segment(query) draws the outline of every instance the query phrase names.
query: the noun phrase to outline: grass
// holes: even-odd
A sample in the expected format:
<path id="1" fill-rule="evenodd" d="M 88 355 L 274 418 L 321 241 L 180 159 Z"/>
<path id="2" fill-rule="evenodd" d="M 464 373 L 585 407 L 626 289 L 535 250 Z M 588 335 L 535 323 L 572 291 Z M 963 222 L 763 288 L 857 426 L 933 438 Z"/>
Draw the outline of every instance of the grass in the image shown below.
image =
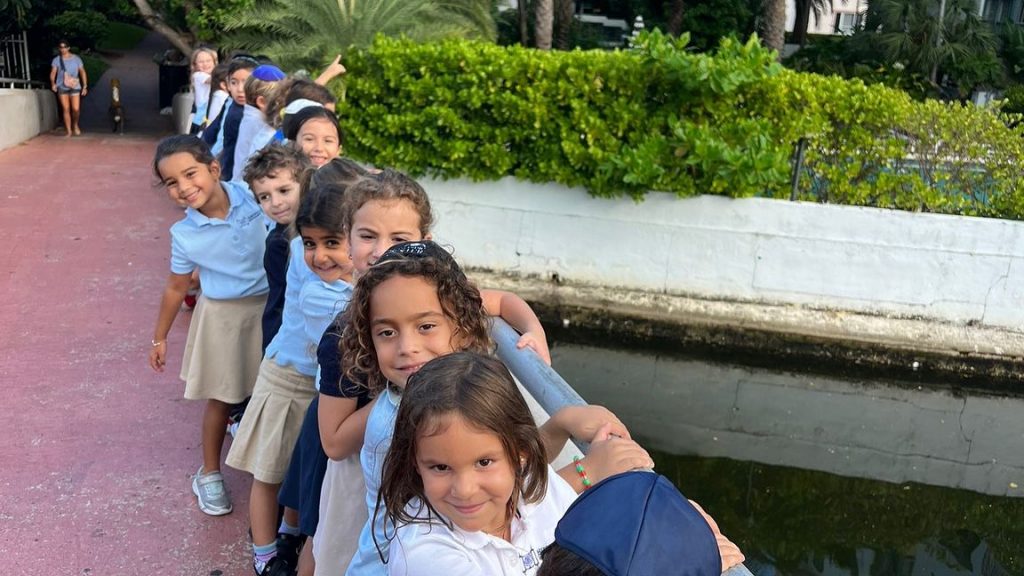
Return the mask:
<path id="1" fill-rule="evenodd" d="M 147 29 L 131 24 L 120 22 L 110 22 L 107 31 L 107 35 L 96 46 L 98 50 L 129 50 L 135 47 L 149 31 Z"/>
<path id="2" fill-rule="evenodd" d="M 79 55 L 83 62 L 90 84 L 95 85 L 100 79 L 103 73 L 109 68 L 109 64 L 94 54 L 81 54 Z"/>

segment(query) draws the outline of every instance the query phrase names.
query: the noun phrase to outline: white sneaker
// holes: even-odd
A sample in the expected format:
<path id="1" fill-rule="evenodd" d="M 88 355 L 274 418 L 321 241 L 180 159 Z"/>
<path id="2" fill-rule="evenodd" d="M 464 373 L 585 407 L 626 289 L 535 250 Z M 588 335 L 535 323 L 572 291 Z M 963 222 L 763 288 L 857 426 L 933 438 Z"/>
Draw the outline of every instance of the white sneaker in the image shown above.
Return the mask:
<path id="1" fill-rule="evenodd" d="M 203 473 L 202 466 L 193 478 L 192 486 L 193 492 L 197 497 L 199 509 L 208 515 L 217 516 L 228 514 L 232 511 L 232 506 L 224 486 L 222 474 L 218 471 L 207 474 Z"/>

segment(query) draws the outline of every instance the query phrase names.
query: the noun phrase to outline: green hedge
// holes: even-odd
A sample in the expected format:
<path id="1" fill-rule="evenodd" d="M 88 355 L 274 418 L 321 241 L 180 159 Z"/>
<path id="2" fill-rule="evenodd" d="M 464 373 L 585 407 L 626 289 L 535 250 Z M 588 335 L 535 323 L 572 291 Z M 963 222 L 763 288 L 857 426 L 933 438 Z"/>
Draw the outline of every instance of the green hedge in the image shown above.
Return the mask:
<path id="1" fill-rule="evenodd" d="M 458 40 L 429 44 L 380 37 L 369 50 L 352 52 L 345 59 L 349 72 L 339 109 L 350 155 L 381 165 L 394 165 L 412 173 L 489 180 L 512 174 L 524 180 L 582 186 L 597 196 L 629 195 L 638 200 L 649 190 L 695 195 L 788 197 L 794 146 L 803 137 L 809 144 L 798 194 L 801 199 L 939 212 L 1022 218 L 1024 203 L 1020 197 L 1024 178 L 1012 167 L 1022 151 L 1021 129 L 998 113 L 976 107 L 912 101 L 904 92 L 852 81 L 784 70 L 754 38 L 745 44 L 727 38 L 713 55 L 686 52 L 686 38 L 674 39 L 655 32 L 643 36 L 638 49 L 627 52 L 547 52 Z"/>

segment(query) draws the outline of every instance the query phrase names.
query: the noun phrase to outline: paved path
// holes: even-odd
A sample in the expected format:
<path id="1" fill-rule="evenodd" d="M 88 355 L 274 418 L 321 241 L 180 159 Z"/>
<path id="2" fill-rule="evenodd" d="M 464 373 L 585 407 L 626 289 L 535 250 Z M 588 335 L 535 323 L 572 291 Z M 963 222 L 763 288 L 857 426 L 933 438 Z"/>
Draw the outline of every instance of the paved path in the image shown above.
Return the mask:
<path id="1" fill-rule="evenodd" d="M 157 136 L 170 122 L 156 114 L 156 65 L 139 66 L 152 53 L 151 38 L 132 54 L 114 61 L 109 74 L 119 74 L 134 96 L 151 102 L 148 110 L 138 102 L 129 130 L 148 132 L 146 136 L 90 132 L 70 140 L 54 132 L 0 153 L 0 224 L 5 242 L 0 257 L 0 386 L 5 394 L 0 411 L 0 556 L 4 574 L 122 576 L 147 575 L 248 576 L 247 501 L 249 482 L 240 473 L 225 467 L 228 486 L 234 496 L 235 512 L 219 519 L 199 513 L 190 489 L 190 476 L 200 464 L 199 426 L 202 404 L 182 400 L 183 385 L 176 376 L 190 315 L 180 314 L 169 336 L 170 364 L 165 374 L 154 374 L 146 364 L 151 332 L 168 267 L 168 227 L 182 215 L 161 190 L 152 186 L 151 159 Z"/>
<path id="2" fill-rule="evenodd" d="M 129 52 L 104 54 L 111 66 L 100 79 L 90 79 L 91 88 L 88 96 L 82 99 L 82 115 L 80 124 L 83 130 L 89 133 L 110 134 L 113 126 L 108 111 L 111 100 L 110 80 L 116 78 L 120 80 L 122 102 L 126 115 L 125 134 L 144 134 L 157 135 L 167 133 L 173 128 L 170 116 L 158 116 L 158 67 L 152 58 L 156 54 L 162 54 L 169 45 L 160 35 L 152 33 L 144 38 L 136 48 Z"/>

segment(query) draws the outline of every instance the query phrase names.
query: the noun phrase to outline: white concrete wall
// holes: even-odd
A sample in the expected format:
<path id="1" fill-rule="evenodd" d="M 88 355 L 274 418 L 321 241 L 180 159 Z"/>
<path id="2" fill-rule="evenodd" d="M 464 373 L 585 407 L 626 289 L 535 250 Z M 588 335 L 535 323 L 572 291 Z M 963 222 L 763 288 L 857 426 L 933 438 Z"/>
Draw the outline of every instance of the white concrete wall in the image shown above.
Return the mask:
<path id="1" fill-rule="evenodd" d="M 438 216 L 434 237 L 454 247 L 456 256 L 464 266 L 547 279 L 556 274 L 564 281 L 583 285 L 703 298 L 810 307 L 992 326 L 1017 331 L 1024 323 L 1024 223 L 1010 221 L 761 199 L 733 199 L 711 196 L 682 199 L 663 193 L 650 193 L 643 202 L 591 198 L 584 190 L 527 183 L 508 178 L 496 182 L 440 181 L 422 180 Z"/>
<path id="2" fill-rule="evenodd" d="M 675 454 L 693 454 L 824 471 L 840 475 L 896 482 L 909 481 L 1017 497 L 1024 497 L 1024 422 L 1020 417 L 1024 399 L 953 394 L 950 390 L 923 390 L 909 386 L 885 386 L 814 375 L 793 374 L 559 343 L 552 349 L 553 365 L 588 401 L 608 407 L 628 425 L 633 436 L 645 446 Z"/>
<path id="3" fill-rule="evenodd" d="M 57 107 L 56 98 L 50 90 L 0 89 L 0 139 L 0 150 L 8 148 L 30 139 L 43 132 L 53 129 L 57 122 Z"/>

